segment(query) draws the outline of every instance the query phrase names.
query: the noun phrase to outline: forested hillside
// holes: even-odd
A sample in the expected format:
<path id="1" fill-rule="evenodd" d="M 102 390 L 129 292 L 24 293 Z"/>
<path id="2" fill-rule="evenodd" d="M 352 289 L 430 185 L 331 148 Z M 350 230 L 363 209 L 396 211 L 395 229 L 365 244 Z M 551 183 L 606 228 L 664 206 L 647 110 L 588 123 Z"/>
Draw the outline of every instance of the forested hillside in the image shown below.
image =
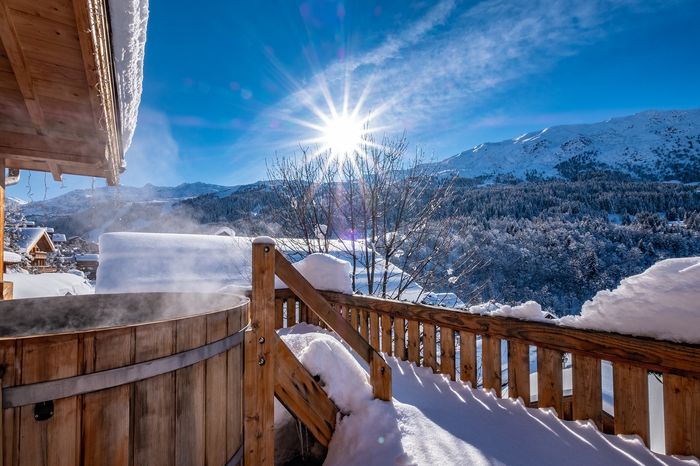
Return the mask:
<path id="1" fill-rule="evenodd" d="M 614 287 L 622 278 L 640 272 L 659 259 L 700 254 L 700 192 L 695 185 L 636 181 L 616 175 L 602 174 L 587 181 L 549 181 L 479 186 L 468 180 L 458 180 L 447 210 L 440 214 L 451 219 L 461 236 L 456 243 L 459 247 L 473 252 L 473 263 L 481 264 L 475 272 L 462 275 L 458 264 L 449 271 L 442 271 L 441 291 L 453 291 L 465 300 L 480 301 L 494 299 L 508 304 L 533 299 L 557 314 L 577 313 L 583 302 L 601 289 Z M 174 209 L 203 223 L 229 224 L 241 234 L 296 234 L 277 221 L 273 195 L 270 189 L 256 184 L 224 198 L 212 195 L 181 201 Z"/>

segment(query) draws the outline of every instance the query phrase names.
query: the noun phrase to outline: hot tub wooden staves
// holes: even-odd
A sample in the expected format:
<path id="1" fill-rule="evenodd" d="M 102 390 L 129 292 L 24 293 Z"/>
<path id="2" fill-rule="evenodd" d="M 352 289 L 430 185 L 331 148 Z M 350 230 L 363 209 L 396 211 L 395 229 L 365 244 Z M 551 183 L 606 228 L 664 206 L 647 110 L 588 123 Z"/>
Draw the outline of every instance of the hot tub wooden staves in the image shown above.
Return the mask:
<path id="1" fill-rule="evenodd" d="M 131 319 L 125 314 L 115 318 L 116 325 L 105 328 L 82 328 L 65 333 L 65 320 L 52 332 L 40 335 L 7 336 L 0 338 L 0 360 L 3 392 L 2 437 L 2 466 L 75 465 L 223 465 L 240 455 L 242 443 L 242 325 L 247 318 L 248 300 L 220 295 L 191 295 L 161 294 L 87 296 L 45 299 L 38 308 L 48 305 L 62 310 L 61 314 L 78 314 L 93 307 L 99 312 L 113 308 L 119 313 L 128 313 L 139 307 L 148 311 Z M 202 312 L 159 311 L 177 301 L 183 309 L 196 304 Z M 5 306 L 26 306 L 29 314 L 34 310 L 28 303 L 43 300 L 19 300 L 1 303 L 0 316 Z M 9 314 L 20 312 L 15 308 Z"/>

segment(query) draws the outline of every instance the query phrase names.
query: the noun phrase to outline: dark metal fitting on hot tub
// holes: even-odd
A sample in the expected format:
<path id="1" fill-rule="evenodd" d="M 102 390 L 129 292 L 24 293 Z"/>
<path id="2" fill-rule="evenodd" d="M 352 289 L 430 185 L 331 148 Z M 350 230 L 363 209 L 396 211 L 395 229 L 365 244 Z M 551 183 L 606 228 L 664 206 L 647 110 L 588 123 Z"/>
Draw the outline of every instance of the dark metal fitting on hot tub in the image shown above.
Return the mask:
<path id="1" fill-rule="evenodd" d="M 265 246 L 264 248 L 264 252 L 267 253 L 270 251 L 270 247 L 269 246 Z"/>
<path id="2" fill-rule="evenodd" d="M 51 400 L 47 401 L 41 402 L 35 404 L 33 409 L 34 419 L 37 421 L 44 421 L 49 419 L 53 416 L 54 412 L 54 402 Z"/>
<path id="3" fill-rule="evenodd" d="M 260 357 L 258 361 L 258 363 L 260 366 L 264 365 L 266 361 L 264 357 Z"/>
<path id="4" fill-rule="evenodd" d="M 259 341 L 260 345 L 261 344 L 265 343 L 265 339 L 264 336 L 261 336 L 258 341 Z"/>

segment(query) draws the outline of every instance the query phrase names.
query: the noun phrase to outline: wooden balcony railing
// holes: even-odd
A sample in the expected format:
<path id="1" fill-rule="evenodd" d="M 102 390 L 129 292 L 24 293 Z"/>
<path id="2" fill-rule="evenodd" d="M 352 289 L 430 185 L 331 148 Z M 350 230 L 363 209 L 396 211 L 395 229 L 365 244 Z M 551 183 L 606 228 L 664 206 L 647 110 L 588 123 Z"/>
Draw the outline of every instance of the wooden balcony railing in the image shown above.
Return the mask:
<path id="1" fill-rule="evenodd" d="M 391 401 L 391 369 L 381 355 L 331 305 L 287 260 L 275 247 L 275 242 L 271 238 L 261 237 L 254 240 L 252 247 L 252 282 L 249 327 L 245 334 L 244 359 L 244 452 L 245 464 L 261 466 L 274 464 L 274 398 L 278 399 L 294 417 L 304 424 L 321 445 L 328 446 L 335 427 L 338 410 L 313 375 L 308 372 L 274 330 L 282 326 L 280 319 L 284 310 L 279 307 L 280 301 L 276 299 L 274 285 L 275 276 L 279 277 L 304 301 L 303 312 L 305 321 L 320 323 L 336 332 L 344 341 L 368 363 L 370 380 L 375 398 Z"/>
<path id="2" fill-rule="evenodd" d="M 537 406 L 553 408 L 562 419 L 591 420 L 603 431 L 619 434 L 638 434 L 649 446 L 650 430 L 648 379 L 649 370 L 661 374 L 663 385 L 665 440 L 667 454 L 691 455 L 700 456 L 700 346 L 675 343 L 611 333 L 562 327 L 550 323 L 525 321 L 512 318 L 483 316 L 437 307 L 370 297 L 323 292 L 323 296 L 334 308 L 374 349 L 426 367 L 477 386 L 477 365 L 481 363 L 483 388 L 494 389 L 497 396 L 502 395 L 502 340 L 507 341 L 507 393 L 510 398 L 522 397 L 531 407 L 530 398 L 530 345 L 537 348 Z M 324 325 L 318 318 L 308 311 L 308 304 L 291 290 L 277 290 L 275 304 L 275 327 L 290 326 L 300 322 Z M 613 373 L 614 418 L 604 411 L 602 402 L 601 361 L 611 361 Z M 563 391 L 563 362 L 565 354 L 571 354 L 572 394 L 565 397 Z M 477 361 L 477 338 L 481 339 L 481 361 Z"/>

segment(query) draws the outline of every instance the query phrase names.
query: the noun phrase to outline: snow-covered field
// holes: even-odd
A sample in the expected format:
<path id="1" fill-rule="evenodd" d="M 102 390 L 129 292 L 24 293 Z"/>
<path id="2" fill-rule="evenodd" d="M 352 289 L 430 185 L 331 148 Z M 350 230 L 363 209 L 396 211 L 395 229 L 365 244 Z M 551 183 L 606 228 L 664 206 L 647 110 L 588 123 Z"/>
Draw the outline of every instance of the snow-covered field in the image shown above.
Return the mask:
<path id="1" fill-rule="evenodd" d="M 320 375 L 326 391 L 345 415 L 339 422 L 329 448 L 326 465 L 360 466 L 460 464 L 479 465 L 509 464 L 528 465 L 597 465 L 698 464 L 697 459 L 668 457 L 650 452 L 637 437 L 603 435 L 590 422 L 562 421 L 551 411 L 526 408 L 521 401 L 496 398 L 494 394 L 433 374 L 431 370 L 389 357 L 388 361 L 392 369 L 394 397 L 391 403 L 373 400 L 364 364 L 352 355 L 344 344 L 322 330 L 308 325 L 298 325 L 290 329 L 281 330 L 282 337 L 312 374 Z"/>
<path id="2" fill-rule="evenodd" d="M 94 287 L 82 276 L 71 273 L 46 273 L 40 274 L 18 273 L 6 273 L 4 276 L 4 281 L 13 283 L 13 298 L 17 299 L 71 295 L 91 294 L 94 293 Z"/>

